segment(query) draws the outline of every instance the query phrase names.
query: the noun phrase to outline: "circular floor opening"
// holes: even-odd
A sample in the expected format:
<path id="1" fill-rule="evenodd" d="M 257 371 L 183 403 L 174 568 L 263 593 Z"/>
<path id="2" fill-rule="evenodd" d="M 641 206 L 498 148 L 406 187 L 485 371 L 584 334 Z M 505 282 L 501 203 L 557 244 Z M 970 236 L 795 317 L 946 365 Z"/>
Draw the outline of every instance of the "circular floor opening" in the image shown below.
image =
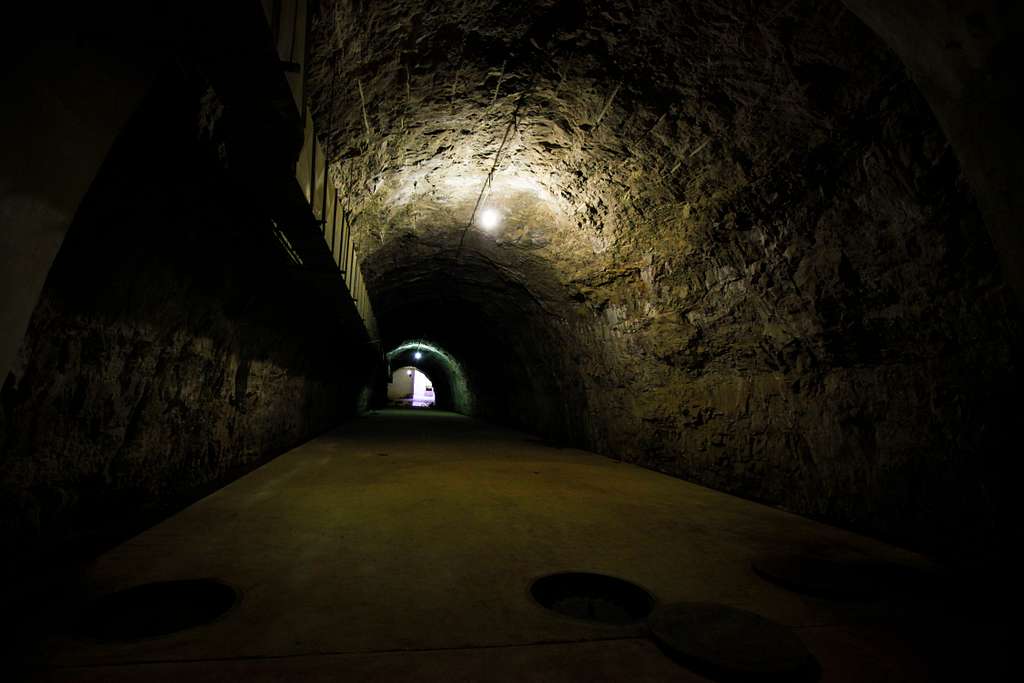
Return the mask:
<path id="1" fill-rule="evenodd" d="M 137 640 L 162 636 L 213 622 L 232 608 L 239 597 L 230 586 L 213 579 L 189 579 L 142 584 L 104 596 L 93 603 L 86 609 L 79 624 L 79 630 L 82 635 L 102 640 Z"/>
<path id="2" fill-rule="evenodd" d="M 654 606 L 654 598 L 642 588 L 625 580 L 600 574 L 581 572 L 565 572 L 541 577 L 532 584 L 530 591 L 534 599 L 542 606 L 563 615 L 578 619 L 616 625 L 629 624 L 641 621 L 649 615 Z"/>

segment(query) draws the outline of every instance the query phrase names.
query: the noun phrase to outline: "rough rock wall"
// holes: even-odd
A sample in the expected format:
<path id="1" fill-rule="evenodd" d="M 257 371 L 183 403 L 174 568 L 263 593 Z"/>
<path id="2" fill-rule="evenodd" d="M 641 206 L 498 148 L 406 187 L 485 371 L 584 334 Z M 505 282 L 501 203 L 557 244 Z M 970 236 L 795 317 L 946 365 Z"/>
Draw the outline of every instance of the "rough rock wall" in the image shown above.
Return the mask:
<path id="1" fill-rule="evenodd" d="M 313 304 L 310 290 L 287 277 L 282 250 L 273 242 L 267 222 L 225 172 L 220 127 L 229 125 L 212 95 L 197 78 L 166 76 L 122 135 L 86 197 L 49 276 L 13 373 L 6 379 L 0 399 L 0 515 L 6 570 L 15 570 L 35 552 L 57 551 L 132 529 L 325 430 L 355 412 L 366 346 L 350 346 L 356 335 Z"/>
<path id="2" fill-rule="evenodd" d="M 471 368 L 487 365 L 478 348 L 508 359 L 493 412 L 615 456 L 704 484 L 934 551 L 993 550 L 996 528 L 1007 506 L 1007 450 L 1020 372 L 1021 325 L 969 187 L 931 112 L 896 57 L 839 2 L 608 2 L 592 0 L 509 3 L 325 2 L 317 26 L 314 111 L 334 160 L 333 175 L 354 209 L 373 302 L 384 334 L 435 337 Z M 473 220 L 478 206 L 498 207 L 504 218 L 498 230 L 484 231 Z"/>
<path id="3" fill-rule="evenodd" d="M 611 347 L 605 363 L 626 389 L 597 391 L 607 401 L 608 448 L 641 464 L 728 491 L 935 550 L 952 553 L 989 544 L 1008 504 L 1009 427 L 1020 404 L 1014 388 L 1020 376 L 1021 330 L 1012 297 L 1000 281 L 983 225 L 953 157 L 911 84 L 902 81 L 851 123 L 853 136 L 815 149 L 796 168 L 764 178 L 760 186 L 711 204 L 687 222 L 687 248 L 674 253 L 638 236 L 636 248 L 651 250 L 650 265 L 601 290 Z"/>

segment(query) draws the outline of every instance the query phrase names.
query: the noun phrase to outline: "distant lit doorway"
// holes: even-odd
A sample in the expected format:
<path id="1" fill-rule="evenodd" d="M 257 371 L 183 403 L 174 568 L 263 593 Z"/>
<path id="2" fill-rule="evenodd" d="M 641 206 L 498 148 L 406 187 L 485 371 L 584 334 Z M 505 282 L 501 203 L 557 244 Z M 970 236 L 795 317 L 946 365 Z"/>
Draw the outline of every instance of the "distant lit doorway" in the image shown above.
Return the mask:
<path id="1" fill-rule="evenodd" d="M 434 390 L 431 380 L 423 373 L 413 366 L 406 366 L 396 370 L 392 373 L 391 380 L 388 385 L 388 400 L 391 405 L 414 407 L 432 407 L 435 402 Z"/>

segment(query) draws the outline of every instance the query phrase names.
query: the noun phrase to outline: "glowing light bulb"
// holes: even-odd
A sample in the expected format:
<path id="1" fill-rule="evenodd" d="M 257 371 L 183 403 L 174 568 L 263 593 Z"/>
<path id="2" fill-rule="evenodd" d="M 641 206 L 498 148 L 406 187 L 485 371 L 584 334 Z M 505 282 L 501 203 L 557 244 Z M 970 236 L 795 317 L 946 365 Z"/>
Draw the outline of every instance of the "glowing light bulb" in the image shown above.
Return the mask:
<path id="1" fill-rule="evenodd" d="M 480 220 L 480 226 L 485 229 L 488 230 L 494 229 L 499 224 L 501 217 L 500 213 L 494 209 L 486 209 L 481 213 Z"/>
<path id="2" fill-rule="evenodd" d="M 422 355 L 422 353 L 418 351 L 416 351 L 414 355 L 414 358 L 417 360 L 421 359 Z"/>

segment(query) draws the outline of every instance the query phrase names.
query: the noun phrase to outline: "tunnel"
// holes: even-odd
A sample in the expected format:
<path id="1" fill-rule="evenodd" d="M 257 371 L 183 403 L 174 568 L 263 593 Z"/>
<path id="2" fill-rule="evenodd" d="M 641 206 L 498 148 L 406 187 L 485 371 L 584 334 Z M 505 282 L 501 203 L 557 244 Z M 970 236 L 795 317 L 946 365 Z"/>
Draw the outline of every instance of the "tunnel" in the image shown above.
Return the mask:
<path id="1" fill-rule="evenodd" d="M 437 408 L 457 412 L 464 415 L 469 415 L 474 411 L 473 394 L 468 384 L 464 369 L 457 359 L 443 349 L 422 339 L 401 343 L 385 354 L 389 371 L 393 375 L 403 368 L 421 372 L 429 379 L 434 395 L 434 404 Z"/>
<path id="2" fill-rule="evenodd" d="M 1002 680 L 1007 650 L 998 606 L 1011 587 L 1024 299 L 1024 103 L 1015 55 L 1024 31 L 1024 5 L 998 0 L 451 0 L 240 0 L 228 3 L 76 3 L 5 9 L 0 124 L 0 307 L 4 379 L 0 396 L 1 602 L 19 628 L 4 640 L 13 672 L 30 680 L 335 680 L 342 675 L 364 680 Z M 395 388 L 397 371 L 430 379 L 430 406 Z"/>

